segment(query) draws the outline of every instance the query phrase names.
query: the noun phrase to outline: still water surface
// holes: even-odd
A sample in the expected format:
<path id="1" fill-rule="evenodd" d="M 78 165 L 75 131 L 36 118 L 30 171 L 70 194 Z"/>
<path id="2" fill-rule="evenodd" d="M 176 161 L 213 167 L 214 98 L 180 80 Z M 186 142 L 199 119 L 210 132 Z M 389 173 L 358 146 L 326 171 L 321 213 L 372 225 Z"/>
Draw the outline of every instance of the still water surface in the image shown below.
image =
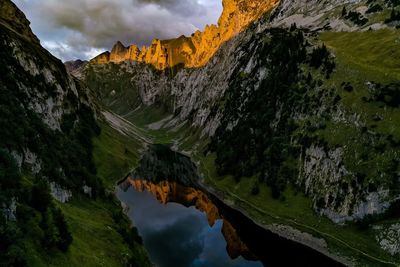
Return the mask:
<path id="1" fill-rule="evenodd" d="M 259 262 L 246 260 L 241 256 L 235 259 L 231 259 L 226 250 L 227 243 L 221 231 L 223 223 L 221 219 L 216 220 L 214 225 L 210 226 L 208 222 L 207 215 L 193 207 L 186 207 L 177 203 L 171 203 L 161 204 L 156 197 L 147 191 L 141 192 L 137 191 L 132 186 L 125 193 L 120 188 L 117 195 L 119 199 L 125 203 L 129 208 L 128 216 L 131 218 L 143 239 L 145 247 L 149 252 L 152 261 L 159 267 L 195 267 L 199 266 L 232 267 L 259 267 L 264 266 Z"/>

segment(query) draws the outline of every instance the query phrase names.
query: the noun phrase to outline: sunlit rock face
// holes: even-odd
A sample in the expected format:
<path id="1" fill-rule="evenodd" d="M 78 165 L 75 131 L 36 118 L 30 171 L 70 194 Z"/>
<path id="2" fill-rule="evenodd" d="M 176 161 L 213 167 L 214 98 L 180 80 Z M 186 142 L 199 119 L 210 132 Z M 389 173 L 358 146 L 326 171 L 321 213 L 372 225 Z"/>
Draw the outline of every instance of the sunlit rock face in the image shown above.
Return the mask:
<path id="1" fill-rule="evenodd" d="M 110 62 L 110 52 L 107 51 L 97 56 L 93 59 L 89 62 L 91 63 L 95 63 L 94 62 L 97 64 L 105 64 Z"/>
<path id="2" fill-rule="evenodd" d="M 251 1 L 245 0 L 223 0 L 223 11 L 217 25 L 207 25 L 203 32 L 197 31 L 190 37 L 181 36 L 181 37 L 168 40 L 161 40 L 155 39 L 149 47 L 144 47 L 139 50 L 136 45 L 125 47 L 122 43 L 118 42 L 113 48 L 110 54 L 103 53 L 91 60 L 91 64 L 103 64 L 111 62 L 116 63 L 127 61 L 133 61 L 144 62 L 152 65 L 158 69 L 162 69 L 179 65 L 183 65 L 190 68 L 204 66 L 220 47 L 224 43 L 246 28 L 252 22 L 258 19 L 262 15 L 277 5 L 278 0 L 255 0 Z"/>
<path id="3" fill-rule="evenodd" d="M 127 187 L 132 186 L 137 191 L 142 192 L 146 191 L 155 196 L 160 203 L 165 204 L 172 202 L 179 203 L 188 207 L 193 206 L 197 209 L 205 213 L 207 217 L 209 226 L 213 226 L 218 219 L 223 219 L 223 225 L 221 231 L 227 243 L 227 252 L 232 259 L 238 258 L 240 256 L 250 260 L 255 260 L 256 258 L 250 251 L 246 245 L 242 242 L 235 229 L 229 222 L 223 218 L 218 209 L 218 208 L 207 195 L 207 194 L 194 188 L 181 185 L 179 183 L 170 181 L 163 181 L 156 183 L 147 180 L 137 179 L 133 179 L 132 177 L 128 177 L 121 185 L 122 189 L 127 189 Z"/>

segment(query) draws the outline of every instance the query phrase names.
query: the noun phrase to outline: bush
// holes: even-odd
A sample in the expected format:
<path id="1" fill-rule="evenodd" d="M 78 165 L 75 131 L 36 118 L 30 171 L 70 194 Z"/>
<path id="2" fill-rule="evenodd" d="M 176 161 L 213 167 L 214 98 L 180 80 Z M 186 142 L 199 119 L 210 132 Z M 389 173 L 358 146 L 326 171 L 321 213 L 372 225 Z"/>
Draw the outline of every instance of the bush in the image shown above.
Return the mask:
<path id="1" fill-rule="evenodd" d="M 377 101 L 382 102 L 389 106 L 396 108 L 400 107 L 400 83 L 390 83 L 392 84 L 385 85 L 383 86 L 379 84 L 376 85 L 376 89 L 371 93 L 373 101 Z"/>
<path id="2" fill-rule="evenodd" d="M 365 25 L 368 21 L 368 19 L 362 16 L 362 14 L 358 12 L 354 11 L 350 11 L 345 17 L 347 19 L 351 21 L 355 24 L 361 26 Z"/>
<path id="3" fill-rule="evenodd" d="M 381 5 L 377 4 L 370 6 L 366 12 L 368 14 L 374 13 L 378 12 L 383 11 L 383 7 Z"/>
<path id="4" fill-rule="evenodd" d="M 0 266 L 14 266 L 18 267 L 27 266 L 26 260 L 26 256 L 22 241 L 22 234 L 17 226 L 14 222 L 7 222 L 3 215 L 0 213 Z"/>
<path id="5" fill-rule="evenodd" d="M 62 214 L 61 210 L 57 209 L 53 209 L 54 218 L 54 222 L 56 227 L 57 227 L 59 235 L 59 239 L 57 243 L 56 244 L 59 249 L 63 251 L 67 251 L 69 247 L 73 240 L 72 236 L 70 232 L 66 221 L 63 214 Z"/>
<path id="6" fill-rule="evenodd" d="M 253 195 L 258 195 L 260 192 L 259 183 L 257 180 L 253 185 L 251 189 L 251 192 L 249 192 Z"/>
<path id="7" fill-rule="evenodd" d="M 0 149 L 0 206 L 4 205 L 8 206 L 13 198 L 17 196 L 17 195 L 20 190 L 20 184 L 21 176 L 16 162 L 14 158 L 4 149 Z"/>
<path id="8" fill-rule="evenodd" d="M 50 194 L 50 188 L 48 183 L 45 179 L 41 178 L 37 178 L 32 188 L 31 193 L 31 201 L 30 203 L 32 207 L 41 212 L 45 212 L 48 208 L 52 202 L 52 197 Z"/>
<path id="9" fill-rule="evenodd" d="M 385 20 L 386 25 L 387 24 L 393 22 L 400 21 L 400 11 L 397 11 L 393 9 L 391 12 L 391 14 L 389 18 Z"/>
<path id="10" fill-rule="evenodd" d="M 330 58 L 330 54 L 328 50 L 324 44 L 323 45 L 314 49 L 313 50 L 310 57 L 310 66 L 315 68 L 318 69 L 323 66 L 323 69 L 326 74 L 326 75 L 328 79 L 331 73 L 332 73 L 336 66 L 336 65 L 332 59 Z"/>

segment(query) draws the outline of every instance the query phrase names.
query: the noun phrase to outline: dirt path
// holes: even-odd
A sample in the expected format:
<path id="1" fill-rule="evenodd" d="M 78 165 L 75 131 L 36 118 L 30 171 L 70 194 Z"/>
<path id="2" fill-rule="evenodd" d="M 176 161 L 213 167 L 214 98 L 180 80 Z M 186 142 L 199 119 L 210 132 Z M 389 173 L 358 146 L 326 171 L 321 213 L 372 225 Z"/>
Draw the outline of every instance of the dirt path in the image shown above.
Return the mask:
<path id="1" fill-rule="evenodd" d="M 118 115 L 109 111 L 103 111 L 102 113 L 104 117 L 111 127 L 119 132 L 124 135 L 133 139 L 138 140 L 146 144 L 150 144 L 154 142 L 151 138 L 145 137 L 146 133 L 141 129 L 139 128 L 129 121 Z"/>

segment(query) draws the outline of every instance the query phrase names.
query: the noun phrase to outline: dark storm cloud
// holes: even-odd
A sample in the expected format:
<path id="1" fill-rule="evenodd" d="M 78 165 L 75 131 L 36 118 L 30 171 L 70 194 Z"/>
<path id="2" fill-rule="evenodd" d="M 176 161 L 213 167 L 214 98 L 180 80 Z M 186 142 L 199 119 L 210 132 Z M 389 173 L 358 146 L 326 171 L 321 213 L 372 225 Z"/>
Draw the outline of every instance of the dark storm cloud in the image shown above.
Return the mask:
<path id="1" fill-rule="evenodd" d="M 70 57 L 87 56 L 105 48 L 109 49 L 118 39 L 127 45 L 133 43 L 140 45 L 147 45 L 155 38 L 165 39 L 176 37 L 183 34 L 189 35 L 197 29 L 202 29 L 207 24 L 215 23 L 221 11 L 221 0 L 98 0 L 15 0 L 16 4 L 23 10 L 31 21 L 33 30 L 39 37 L 44 45 L 53 52 L 65 60 L 69 53 Z"/>

